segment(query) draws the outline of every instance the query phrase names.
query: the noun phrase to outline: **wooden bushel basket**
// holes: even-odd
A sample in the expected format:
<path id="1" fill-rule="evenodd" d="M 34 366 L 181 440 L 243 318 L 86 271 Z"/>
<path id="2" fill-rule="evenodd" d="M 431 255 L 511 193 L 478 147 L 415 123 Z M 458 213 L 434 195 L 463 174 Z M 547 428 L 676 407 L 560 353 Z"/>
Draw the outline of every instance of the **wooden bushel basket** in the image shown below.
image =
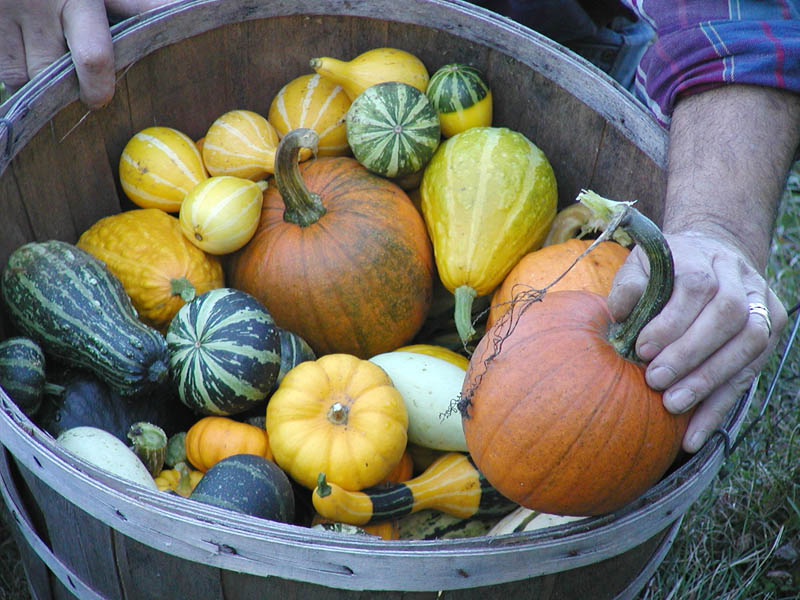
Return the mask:
<path id="1" fill-rule="evenodd" d="M 523 132 L 548 155 L 557 176 L 561 206 L 571 202 L 582 187 L 622 200 L 633 200 L 658 223 L 663 195 L 666 135 L 649 114 L 609 78 L 558 45 L 510 21 L 463 2 L 438 0 L 270 0 L 193 0 L 152 12 L 113 27 L 119 81 L 114 99 L 106 109 L 88 114 L 78 101 L 76 73 L 67 59 L 58 61 L 0 110 L 0 265 L 21 243 L 55 238 L 72 242 L 98 218 L 133 207 L 118 188 L 117 165 L 123 146 L 136 131 L 155 124 L 177 127 L 197 140 L 217 116 L 236 107 L 264 113 L 282 84 L 309 71 L 308 58 L 327 55 L 347 59 L 373 47 L 390 46 L 409 50 L 421 58 L 430 71 L 448 62 L 468 62 L 482 69 L 495 95 L 495 123 Z M 68 455 L 17 409 L 0 389 L 0 490 L 11 514 L 33 595 L 37 598 L 167 599 L 323 598 L 594 599 L 635 597 L 670 549 L 684 513 L 714 479 L 725 457 L 721 436 L 715 436 L 698 454 L 684 460 L 642 498 L 616 513 L 537 532 L 441 541 L 388 541 L 325 532 L 248 517 L 130 485 Z M 751 398 L 744 396 L 724 427 L 732 435 L 739 431 Z M 11 334 L 7 323 L 0 322 L 0 338 Z"/>

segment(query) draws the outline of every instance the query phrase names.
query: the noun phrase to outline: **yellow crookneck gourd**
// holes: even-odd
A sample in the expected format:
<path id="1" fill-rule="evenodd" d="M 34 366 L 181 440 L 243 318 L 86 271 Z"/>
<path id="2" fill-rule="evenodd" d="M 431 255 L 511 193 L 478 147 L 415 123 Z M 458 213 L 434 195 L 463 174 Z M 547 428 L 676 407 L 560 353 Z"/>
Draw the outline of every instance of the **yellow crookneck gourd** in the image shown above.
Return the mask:
<path id="1" fill-rule="evenodd" d="M 521 133 L 502 127 L 474 127 L 456 135 L 442 143 L 425 170 L 420 189 L 422 211 L 434 249 L 436 264 L 442 283 L 455 297 L 455 322 L 461 341 L 466 344 L 475 333 L 472 323 L 471 307 L 474 299 L 491 293 L 524 254 L 541 246 L 556 213 L 557 189 L 554 172 L 545 154 Z"/>
<path id="2" fill-rule="evenodd" d="M 310 59 L 310 66 L 317 73 L 341 86 L 352 102 L 367 87 L 389 81 L 398 81 L 412 86 L 425 93 L 429 80 L 429 74 L 421 60 L 409 52 L 394 48 L 376 48 L 361 54 L 349 61 L 344 61 L 330 57 L 319 57 Z"/>

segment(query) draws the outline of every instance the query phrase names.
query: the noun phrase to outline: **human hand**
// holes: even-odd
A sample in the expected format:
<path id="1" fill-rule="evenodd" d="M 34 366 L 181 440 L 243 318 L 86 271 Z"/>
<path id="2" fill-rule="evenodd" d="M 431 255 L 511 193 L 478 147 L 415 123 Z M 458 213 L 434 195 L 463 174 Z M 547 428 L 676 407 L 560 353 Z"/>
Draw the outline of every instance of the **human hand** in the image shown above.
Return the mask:
<path id="1" fill-rule="evenodd" d="M 109 102 L 114 93 L 115 79 L 115 65 L 107 12 L 120 17 L 128 17 L 150 9 L 167 4 L 173 0 L 67 0 L 0 0 L 0 78 L 12 92 L 19 88 L 70 49 L 80 86 L 81 99 L 90 109 L 100 108 Z"/>
<path id="2" fill-rule="evenodd" d="M 764 279 L 735 245 L 699 234 L 686 232 L 666 236 L 672 250 L 675 267 L 675 283 L 671 298 L 660 314 L 642 329 L 636 343 L 637 355 L 647 363 L 646 380 L 652 388 L 664 391 L 664 405 L 670 412 L 681 413 L 696 406 L 683 441 L 683 448 L 688 452 L 696 452 L 722 423 L 729 410 L 747 389 L 774 349 L 787 320 L 786 310 Z M 626 318 L 644 289 L 649 271 L 647 260 L 637 247 L 617 274 L 607 302 L 616 320 Z M 749 312 L 748 305 L 763 304 L 768 307 L 771 327 L 763 317 Z"/>

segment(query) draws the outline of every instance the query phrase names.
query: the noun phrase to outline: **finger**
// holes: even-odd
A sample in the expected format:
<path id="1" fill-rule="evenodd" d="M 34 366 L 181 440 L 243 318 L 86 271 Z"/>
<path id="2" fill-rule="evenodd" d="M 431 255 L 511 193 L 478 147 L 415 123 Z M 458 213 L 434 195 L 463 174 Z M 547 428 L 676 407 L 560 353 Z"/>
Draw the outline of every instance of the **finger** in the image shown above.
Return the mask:
<path id="1" fill-rule="evenodd" d="M 709 269 L 701 269 L 685 274 L 677 281 L 673 295 L 662 312 L 643 328 L 637 340 L 637 354 L 644 360 L 651 360 L 646 373 L 648 384 L 655 389 L 665 389 L 694 369 L 725 345 L 746 326 L 748 300 L 747 293 L 738 264 L 734 261 L 719 259 L 713 265 L 713 272 Z M 753 359 L 754 355 L 732 365 L 736 372 Z M 762 280 L 759 285 L 762 290 L 766 287 Z M 761 291 L 757 297 L 763 297 Z M 763 350 L 763 344 L 757 351 Z"/>
<path id="2" fill-rule="evenodd" d="M 49 11 L 44 11 L 29 15 L 23 14 L 20 24 L 28 80 L 32 79 L 56 60 L 66 54 L 67 48 L 59 15 L 54 9 Z"/>
<path id="3" fill-rule="evenodd" d="M 113 48 L 108 20 L 102 0 L 88 0 L 82 3 L 68 3 L 64 8 L 62 16 L 65 36 L 71 52 L 80 86 L 81 99 L 90 108 L 94 109 L 102 107 L 110 101 L 114 93 L 115 81 L 115 66 Z"/>
<path id="4" fill-rule="evenodd" d="M 614 320 L 618 322 L 624 320 L 630 313 L 642 294 L 647 284 L 649 276 L 649 267 L 641 249 L 637 246 L 633 250 L 624 264 L 617 270 L 607 300 L 608 306 Z"/>
<path id="5" fill-rule="evenodd" d="M 2 60 L 0 64 L 0 79 L 12 93 L 18 89 L 28 81 L 27 68 L 25 58 L 25 53 L 21 31 L 16 23 L 6 22 L 0 28 L 0 56 Z"/>
<path id="6" fill-rule="evenodd" d="M 686 452 L 695 453 L 702 447 L 709 438 L 722 424 L 731 409 L 742 395 L 749 389 L 760 366 L 753 364 L 740 372 L 730 379 L 697 407 L 691 418 L 682 442 L 682 447 Z"/>

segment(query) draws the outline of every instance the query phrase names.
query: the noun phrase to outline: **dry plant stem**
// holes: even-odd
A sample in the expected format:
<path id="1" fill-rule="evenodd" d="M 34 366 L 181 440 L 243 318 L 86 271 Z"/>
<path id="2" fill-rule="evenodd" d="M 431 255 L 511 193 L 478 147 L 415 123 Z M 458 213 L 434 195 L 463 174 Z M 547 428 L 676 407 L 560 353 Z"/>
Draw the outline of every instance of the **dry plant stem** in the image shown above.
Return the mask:
<path id="1" fill-rule="evenodd" d="M 327 212 L 319 195 L 309 191 L 304 183 L 298 167 L 298 159 L 301 148 L 310 148 L 316 156 L 318 145 L 318 135 L 313 130 L 302 128 L 289 132 L 279 143 L 276 151 L 275 180 L 285 205 L 284 220 L 302 227 L 306 227 L 315 223 Z"/>

